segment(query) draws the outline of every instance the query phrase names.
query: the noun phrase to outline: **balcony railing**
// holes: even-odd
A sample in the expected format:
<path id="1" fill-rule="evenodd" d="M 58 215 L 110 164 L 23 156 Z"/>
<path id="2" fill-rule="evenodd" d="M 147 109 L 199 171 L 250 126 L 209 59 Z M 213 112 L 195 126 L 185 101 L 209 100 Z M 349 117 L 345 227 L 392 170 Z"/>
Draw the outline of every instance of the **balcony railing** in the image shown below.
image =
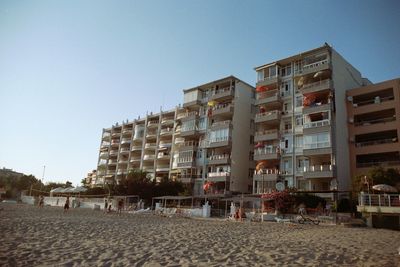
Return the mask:
<path id="1" fill-rule="evenodd" d="M 400 165 L 400 161 L 398 160 L 394 160 L 390 161 L 377 161 L 361 162 L 357 162 L 356 164 L 357 168 L 363 168 L 375 166 L 395 166 Z"/>
<path id="2" fill-rule="evenodd" d="M 160 134 L 163 135 L 172 134 L 173 130 L 172 132 L 172 128 L 163 128 L 165 129 L 161 129 Z"/>
<path id="3" fill-rule="evenodd" d="M 304 166 L 304 172 L 322 172 L 331 171 L 333 170 L 333 166 L 331 165 L 314 165 L 310 166 Z"/>
<path id="4" fill-rule="evenodd" d="M 302 70 L 303 72 L 308 71 L 310 71 L 323 65 L 325 65 L 329 63 L 328 59 L 323 59 L 325 60 L 318 61 L 310 64 L 304 65 L 303 64 Z"/>
<path id="5" fill-rule="evenodd" d="M 131 147 L 131 151 L 139 150 L 143 149 L 142 148 L 141 144 L 140 146 L 133 146 Z"/>
<path id="6" fill-rule="evenodd" d="M 148 124 L 146 125 L 150 126 L 154 126 L 159 124 L 159 121 L 148 121 Z"/>
<path id="7" fill-rule="evenodd" d="M 131 142 L 130 138 L 124 138 L 121 140 L 121 144 L 129 144 Z"/>
<path id="8" fill-rule="evenodd" d="M 324 119 L 326 120 L 314 121 L 310 122 L 306 122 L 303 124 L 303 128 L 314 128 L 318 127 L 329 126 L 330 124 L 330 120 L 328 119 Z"/>
<path id="9" fill-rule="evenodd" d="M 161 141 L 160 140 L 159 145 L 160 148 L 171 147 L 172 144 L 171 141 Z"/>
<path id="10" fill-rule="evenodd" d="M 316 82 L 306 84 L 305 83 L 301 89 L 304 90 L 318 87 L 323 86 L 328 86 L 330 82 L 330 79 L 327 79 L 323 80 Z"/>
<path id="11" fill-rule="evenodd" d="M 210 143 L 214 143 L 221 142 L 229 141 L 229 136 L 224 136 L 220 137 L 216 137 L 209 140 Z"/>
<path id="12" fill-rule="evenodd" d="M 278 90 L 271 90 L 273 91 L 260 92 L 256 94 L 256 99 L 259 100 L 267 98 L 279 96 L 279 94 Z"/>
<path id="13" fill-rule="evenodd" d="M 145 145 L 145 149 L 155 149 L 156 147 L 156 143 L 146 143 Z"/>
<path id="14" fill-rule="evenodd" d="M 147 132 L 146 137 L 156 137 L 157 136 L 157 132 Z"/>
<path id="15" fill-rule="evenodd" d="M 119 144 L 119 140 L 117 141 L 113 141 L 111 142 L 111 146 L 118 146 Z"/>
<path id="16" fill-rule="evenodd" d="M 161 121 L 162 124 L 170 124 L 174 123 L 174 118 L 163 118 Z"/>
<path id="17" fill-rule="evenodd" d="M 199 143 L 196 141 L 185 141 L 181 143 L 179 143 L 179 146 L 183 147 L 190 146 L 198 146 Z"/>
<path id="18" fill-rule="evenodd" d="M 275 146 L 267 146 L 263 148 L 259 148 L 254 151 L 255 156 L 256 155 L 260 155 L 275 154 L 280 152 L 280 151 L 279 147 Z"/>
<path id="19" fill-rule="evenodd" d="M 212 124 L 212 127 L 222 127 L 226 126 L 226 127 L 230 126 L 231 122 L 231 120 L 227 120 L 223 121 L 215 122 Z"/>
<path id="20" fill-rule="evenodd" d="M 130 162 L 134 162 L 139 161 L 142 159 L 139 157 L 131 157 Z"/>
<path id="21" fill-rule="evenodd" d="M 193 111 L 191 112 L 187 112 L 178 114 L 177 119 L 182 119 L 187 117 L 196 116 L 198 115 L 198 112 L 197 111 Z"/>
<path id="22" fill-rule="evenodd" d="M 276 129 L 272 129 L 274 130 L 267 130 L 261 131 L 257 131 L 255 134 L 256 137 L 259 136 L 273 134 L 278 134 L 278 130 Z"/>
<path id="23" fill-rule="evenodd" d="M 277 110 L 272 110 L 274 111 L 264 112 L 256 114 L 256 118 L 262 118 L 273 115 L 278 114 L 279 114 L 279 111 Z"/>
<path id="24" fill-rule="evenodd" d="M 317 142 L 308 144 L 304 144 L 303 149 L 312 149 L 327 148 L 331 147 L 331 145 L 329 141 L 325 142 Z"/>
<path id="25" fill-rule="evenodd" d="M 155 159 L 155 155 L 144 155 L 143 159 L 146 160 L 154 160 Z"/>
<path id="26" fill-rule="evenodd" d="M 120 164 L 127 164 L 128 163 L 128 159 L 121 159 L 117 162 Z"/>
<path id="27" fill-rule="evenodd" d="M 214 91 L 213 90 L 213 95 L 218 95 L 222 94 L 226 92 L 229 92 L 233 89 L 230 87 L 226 87 L 224 88 L 220 88 Z"/>
<path id="28" fill-rule="evenodd" d="M 357 108 L 358 107 L 371 104 L 378 104 L 382 102 L 391 101 L 389 100 L 394 100 L 394 96 L 391 96 L 381 97 L 378 96 L 374 98 L 369 100 L 356 102 L 353 102 L 353 107 Z"/>
<path id="29" fill-rule="evenodd" d="M 163 152 L 159 152 L 157 156 L 158 159 L 162 159 L 165 158 L 163 159 L 170 158 L 171 154 L 170 156 L 170 153 Z"/>
<path id="30" fill-rule="evenodd" d="M 400 194 L 383 194 L 385 195 L 379 194 L 373 194 L 361 193 L 360 195 L 359 193 L 359 198 L 358 203 L 359 201 L 359 206 L 369 206 L 388 207 L 395 207 L 400 208 Z"/>
<path id="31" fill-rule="evenodd" d="M 354 145 L 356 145 L 356 147 L 361 147 L 375 145 L 383 144 L 394 143 L 398 142 L 398 139 L 396 138 L 391 138 L 387 139 L 375 140 L 372 141 L 358 142 Z"/>
<path id="32" fill-rule="evenodd" d="M 177 145 L 179 145 L 185 142 L 185 138 L 179 137 L 175 138 L 174 144 L 175 143 Z"/>
<path id="33" fill-rule="evenodd" d="M 116 164 L 117 162 L 117 160 L 115 159 L 110 159 L 108 162 L 109 166 L 111 164 Z"/>
<path id="34" fill-rule="evenodd" d="M 259 175 L 266 174 L 266 175 L 271 174 L 280 174 L 280 173 L 279 169 L 262 169 L 258 171 L 255 170 L 254 173 L 255 175 Z"/>
<path id="35" fill-rule="evenodd" d="M 212 155 L 208 157 L 208 160 L 220 160 L 229 159 L 230 157 L 230 155 L 228 154 L 222 154 L 220 155 Z"/>
<path id="36" fill-rule="evenodd" d="M 383 118 L 371 120 L 358 121 L 353 124 L 356 126 L 364 126 L 374 124 L 380 123 L 384 123 L 394 121 L 396 120 L 395 114 L 394 116 Z"/>
<path id="37" fill-rule="evenodd" d="M 129 152 L 130 148 L 129 150 L 129 147 L 125 148 L 121 148 L 120 151 L 121 153 L 128 152 Z"/>
<path id="38" fill-rule="evenodd" d="M 221 172 L 210 172 L 208 173 L 208 177 L 212 178 L 213 177 L 228 177 L 230 176 L 230 172 L 223 171 Z"/>

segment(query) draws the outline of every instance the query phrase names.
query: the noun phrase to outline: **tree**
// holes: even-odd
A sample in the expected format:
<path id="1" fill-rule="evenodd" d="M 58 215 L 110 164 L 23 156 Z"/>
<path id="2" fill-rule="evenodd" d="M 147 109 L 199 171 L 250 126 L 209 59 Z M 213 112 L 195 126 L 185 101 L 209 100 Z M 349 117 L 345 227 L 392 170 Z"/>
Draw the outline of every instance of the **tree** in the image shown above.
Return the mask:
<path id="1" fill-rule="evenodd" d="M 380 166 L 371 168 L 366 175 L 360 175 L 353 177 L 352 182 L 352 188 L 353 192 L 368 191 L 368 183 L 371 189 L 373 185 L 378 184 L 385 184 L 397 187 L 397 189 L 400 189 L 400 175 L 399 170 L 392 168 L 385 169 Z"/>

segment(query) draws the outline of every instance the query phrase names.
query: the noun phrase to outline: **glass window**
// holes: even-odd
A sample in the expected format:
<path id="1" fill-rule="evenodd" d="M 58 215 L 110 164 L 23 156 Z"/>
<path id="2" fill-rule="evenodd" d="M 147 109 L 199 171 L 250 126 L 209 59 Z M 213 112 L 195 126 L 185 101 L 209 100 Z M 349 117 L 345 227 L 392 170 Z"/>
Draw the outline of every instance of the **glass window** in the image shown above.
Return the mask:
<path id="1" fill-rule="evenodd" d="M 184 94 L 184 103 L 187 103 L 197 100 L 198 96 L 198 90 L 195 90 L 187 92 Z"/>
<path id="2" fill-rule="evenodd" d="M 303 105 L 303 96 L 296 96 L 296 107 L 302 107 Z"/>
<path id="3" fill-rule="evenodd" d="M 263 81 L 264 79 L 264 70 L 261 70 L 257 72 L 257 80 L 259 81 Z"/>

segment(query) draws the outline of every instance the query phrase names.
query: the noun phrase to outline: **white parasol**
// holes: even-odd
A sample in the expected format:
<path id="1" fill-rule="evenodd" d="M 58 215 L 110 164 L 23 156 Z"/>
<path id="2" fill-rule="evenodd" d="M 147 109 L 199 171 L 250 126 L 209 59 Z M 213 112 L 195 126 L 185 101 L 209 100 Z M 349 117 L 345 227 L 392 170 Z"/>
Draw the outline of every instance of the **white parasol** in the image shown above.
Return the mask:
<path id="1" fill-rule="evenodd" d="M 371 188 L 378 191 L 389 192 L 397 192 L 398 190 L 394 187 L 389 185 L 383 184 L 377 184 L 379 185 L 375 185 Z"/>

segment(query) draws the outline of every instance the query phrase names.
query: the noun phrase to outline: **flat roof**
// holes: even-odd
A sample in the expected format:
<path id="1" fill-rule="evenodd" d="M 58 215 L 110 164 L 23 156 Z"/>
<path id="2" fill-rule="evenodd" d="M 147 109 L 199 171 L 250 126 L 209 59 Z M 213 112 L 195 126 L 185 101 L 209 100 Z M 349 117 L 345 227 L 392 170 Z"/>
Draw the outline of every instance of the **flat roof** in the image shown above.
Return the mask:
<path id="1" fill-rule="evenodd" d="M 325 48 L 329 48 L 330 50 L 331 46 L 327 43 L 324 44 L 324 45 L 317 48 L 312 49 L 286 58 L 271 62 L 271 63 L 264 64 L 260 66 L 255 67 L 254 70 L 256 70 L 256 71 L 264 68 L 270 66 L 277 64 L 281 62 L 288 61 L 292 61 L 296 59 L 305 55 L 313 53 L 317 51 Z"/>
<path id="2" fill-rule="evenodd" d="M 183 89 L 183 91 L 184 93 L 201 88 L 202 87 L 207 87 L 217 83 L 224 82 L 222 81 L 233 79 L 237 80 L 253 88 L 255 88 L 254 87 L 240 79 L 232 75 L 229 75 L 229 76 L 212 81 L 198 86 L 186 89 Z"/>

